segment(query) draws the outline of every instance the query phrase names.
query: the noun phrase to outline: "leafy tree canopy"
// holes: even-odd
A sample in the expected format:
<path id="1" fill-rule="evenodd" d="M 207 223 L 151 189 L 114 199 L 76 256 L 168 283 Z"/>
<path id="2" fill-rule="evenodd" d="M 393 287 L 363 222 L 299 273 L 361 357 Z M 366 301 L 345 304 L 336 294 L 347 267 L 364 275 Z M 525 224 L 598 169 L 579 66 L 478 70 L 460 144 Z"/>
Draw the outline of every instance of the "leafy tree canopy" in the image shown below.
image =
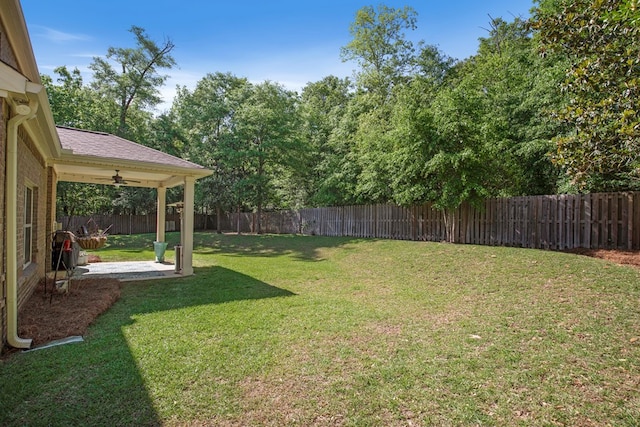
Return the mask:
<path id="1" fill-rule="evenodd" d="M 571 100 L 567 106 L 556 111 L 557 118 L 572 127 L 568 133 L 555 139 L 557 145 L 556 162 L 564 168 L 577 185 L 586 190 L 611 190 L 639 188 L 638 174 L 640 166 L 640 113 L 638 104 L 640 76 L 640 3 L 636 0 L 537 0 L 538 6 L 534 11 L 532 27 L 539 32 L 540 49 L 543 54 L 559 54 L 569 58 L 570 64 L 563 87 Z"/>

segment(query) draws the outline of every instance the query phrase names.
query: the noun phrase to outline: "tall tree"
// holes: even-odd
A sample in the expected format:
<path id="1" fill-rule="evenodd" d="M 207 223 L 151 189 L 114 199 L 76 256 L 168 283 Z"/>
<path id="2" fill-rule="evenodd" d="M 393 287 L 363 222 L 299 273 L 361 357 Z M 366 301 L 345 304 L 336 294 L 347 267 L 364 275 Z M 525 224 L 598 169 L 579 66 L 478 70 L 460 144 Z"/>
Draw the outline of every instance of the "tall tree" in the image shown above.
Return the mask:
<path id="1" fill-rule="evenodd" d="M 428 189 L 434 176 L 429 176 L 425 168 L 437 151 L 438 137 L 434 114 L 434 102 L 439 94 L 449 86 L 456 62 L 433 46 L 426 46 L 418 57 L 419 72 L 413 76 L 410 82 L 397 90 L 396 102 L 393 107 L 392 116 L 392 129 L 389 135 L 389 147 L 384 156 L 389 165 L 390 188 L 393 194 L 393 202 L 403 205 L 409 205 L 434 200 Z"/>
<path id="2" fill-rule="evenodd" d="M 637 0 L 536 0 L 537 5 L 533 12 L 532 27 L 538 31 L 541 53 L 556 53 L 567 56 L 571 62 L 563 87 L 570 99 L 569 104 L 557 110 L 557 118 L 571 127 L 571 131 L 555 139 L 557 146 L 555 161 L 565 168 L 576 184 L 583 189 L 592 191 L 633 189 L 640 188 L 639 174 L 640 164 L 640 111 L 638 105 L 640 85 L 640 6 Z"/>
<path id="3" fill-rule="evenodd" d="M 188 145 L 185 149 L 186 156 L 208 167 L 214 171 L 213 175 L 204 179 L 199 182 L 199 201 L 203 207 L 216 210 L 219 219 L 223 210 L 229 210 L 242 204 L 243 200 L 236 188 L 244 174 L 243 165 L 237 161 L 237 145 L 234 136 L 234 113 L 247 95 L 247 79 L 237 77 L 229 73 L 209 73 L 197 83 L 193 92 L 185 88 L 180 88 L 173 104 L 172 111 L 176 116 Z"/>
<path id="4" fill-rule="evenodd" d="M 250 172 L 242 181 L 243 194 L 252 194 L 252 203 L 256 208 L 258 221 L 256 231 L 261 234 L 261 216 L 263 208 L 273 195 L 273 186 L 276 178 L 281 175 L 283 169 L 294 167 L 297 161 L 296 149 L 299 149 L 298 129 L 299 123 L 296 94 L 283 88 L 281 85 L 267 81 L 261 84 L 248 86 L 249 93 L 234 113 L 234 139 L 238 142 L 237 159 L 243 166 L 244 170 Z"/>
<path id="5" fill-rule="evenodd" d="M 70 71 L 65 65 L 54 69 L 55 83 L 52 77 L 43 74 L 42 79 L 46 89 L 56 125 L 67 126 L 81 129 L 112 132 L 116 129 L 117 123 L 115 119 L 117 106 L 112 100 L 105 98 L 85 84 L 80 71 L 76 68 Z"/>
<path id="6" fill-rule="evenodd" d="M 163 43 L 159 44 L 150 39 L 143 28 L 133 25 L 129 31 L 135 36 L 137 46 L 133 48 L 122 48 L 110 47 L 107 52 L 106 58 L 94 57 L 93 61 L 90 66 L 94 73 L 93 87 L 101 93 L 110 98 L 115 100 L 119 106 L 119 118 L 117 134 L 124 137 L 129 137 L 129 130 L 127 124 L 128 115 L 132 105 L 135 103 L 139 109 L 152 108 L 161 102 L 159 90 L 168 77 L 158 72 L 163 69 L 170 69 L 177 64 L 171 54 L 175 46 L 170 39 L 165 39 Z"/>
<path id="7" fill-rule="evenodd" d="M 496 182 L 496 196 L 507 196 L 556 193 L 559 169 L 553 165 L 549 154 L 554 150 L 550 139 L 562 131 L 563 127 L 549 119 L 549 112 L 563 103 L 563 96 L 557 89 L 564 75 L 564 61 L 556 56 L 543 59 L 537 54 L 531 31 L 526 22 L 518 18 L 510 22 L 497 18 L 491 20 L 487 38 L 481 38 L 478 53 L 468 65 L 464 79 L 471 79 L 478 89 L 484 91 L 485 109 L 482 119 L 485 127 L 492 130 L 489 136 L 492 140 L 500 159 L 498 170 L 502 179 Z"/>
<path id="8" fill-rule="evenodd" d="M 406 6 L 400 10 L 383 5 L 379 5 L 377 9 L 370 6 L 364 7 L 357 11 L 354 22 L 349 26 L 352 39 L 340 52 L 344 61 L 355 60 L 362 68 L 357 77 L 358 84 L 365 89 L 378 95 L 383 102 L 390 94 L 392 87 L 399 82 L 400 78 L 410 72 L 413 66 L 414 54 L 414 47 L 412 42 L 407 39 L 404 30 L 416 30 L 417 14 L 413 8 Z"/>
<path id="9" fill-rule="evenodd" d="M 339 135 L 340 122 L 345 116 L 352 97 L 350 80 L 332 76 L 328 76 L 317 82 L 310 83 L 303 89 L 301 99 L 302 137 L 306 139 L 309 149 L 304 157 L 307 164 L 304 180 L 301 184 L 305 190 L 307 204 L 313 206 L 331 206 L 340 205 L 346 202 L 348 193 L 342 186 L 346 184 L 344 174 L 349 151 L 343 139 Z"/>
<path id="10" fill-rule="evenodd" d="M 403 205 L 430 201 L 445 214 L 449 240 L 455 237 L 456 209 L 463 202 L 480 203 L 485 197 L 521 194 L 542 193 L 555 188 L 557 176 L 547 154 L 550 149 L 549 140 L 558 128 L 548 124 L 543 111 L 549 104 L 554 106 L 558 99 L 549 93 L 558 74 L 548 73 L 537 61 L 530 34 L 523 21 L 516 19 L 511 23 L 496 19 L 491 21 L 490 37 L 481 40 L 478 53 L 465 61 L 457 63 L 433 47 L 424 48 L 417 61 L 420 71 L 396 93 L 386 155 L 394 201 Z"/>
<path id="11" fill-rule="evenodd" d="M 389 166 L 387 160 L 387 154 L 389 150 L 389 134 L 391 127 L 389 120 L 395 99 L 394 95 L 408 80 L 416 65 L 414 44 L 406 37 L 405 30 L 416 30 L 417 14 L 413 8 L 407 6 L 401 9 L 381 5 L 376 9 L 370 6 L 359 9 L 350 28 L 352 39 L 341 51 L 343 60 L 355 60 L 361 68 L 356 74 L 356 93 L 352 100 L 342 125 L 354 130 L 343 134 L 350 145 L 350 155 L 357 166 L 357 182 L 354 190 L 357 202 L 386 202 L 391 199 Z"/>

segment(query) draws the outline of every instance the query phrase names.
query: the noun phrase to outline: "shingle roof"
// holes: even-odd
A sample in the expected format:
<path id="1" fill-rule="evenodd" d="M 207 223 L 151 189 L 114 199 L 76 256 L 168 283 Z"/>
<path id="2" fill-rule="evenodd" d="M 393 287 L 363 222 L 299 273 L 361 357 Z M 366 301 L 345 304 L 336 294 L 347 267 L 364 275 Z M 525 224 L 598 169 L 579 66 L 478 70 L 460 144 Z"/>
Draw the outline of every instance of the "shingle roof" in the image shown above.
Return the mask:
<path id="1" fill-rule="evenodd" d="M 60 126 L 56 126 L 62 148 L 72 150 L 73 154 L 99 157 L 104 158 L 137 161 L 175 167 L 194 169 L 205 169 L 204 167 L 188 161 L 125 139 L 111 134 L 101 132 L 84 130 Z"/>

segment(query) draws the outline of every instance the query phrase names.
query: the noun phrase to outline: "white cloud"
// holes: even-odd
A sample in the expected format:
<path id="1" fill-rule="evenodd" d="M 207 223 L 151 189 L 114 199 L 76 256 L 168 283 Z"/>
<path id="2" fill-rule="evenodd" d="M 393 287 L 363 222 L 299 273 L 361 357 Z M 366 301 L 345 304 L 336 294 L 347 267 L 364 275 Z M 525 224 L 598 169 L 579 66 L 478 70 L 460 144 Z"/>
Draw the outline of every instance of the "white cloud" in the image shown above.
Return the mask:
<path id="1" fill-rule="evenodd" d="M 41 26 L 35 26 L 33 27 L 36 31 L 36 34 L 52 42 L 58 43 L 62 43 L 72 41 L 76 41 L 89 40 L 92 38 L 90 36 L 83 34 L 79 34 L 69 33 L 57 30 L 49 27 Z"/>
<path id="2" fill-rule="evenodd" d="M 95 57 L 99 57 L 104 58 L 105 56 L 104 54 L 100 54 L 84 53 L 79 53 L 75 54 L 71 54 L 68 56 L 72 57 L 79 58 L 87 58 L 92 59 Z"/>

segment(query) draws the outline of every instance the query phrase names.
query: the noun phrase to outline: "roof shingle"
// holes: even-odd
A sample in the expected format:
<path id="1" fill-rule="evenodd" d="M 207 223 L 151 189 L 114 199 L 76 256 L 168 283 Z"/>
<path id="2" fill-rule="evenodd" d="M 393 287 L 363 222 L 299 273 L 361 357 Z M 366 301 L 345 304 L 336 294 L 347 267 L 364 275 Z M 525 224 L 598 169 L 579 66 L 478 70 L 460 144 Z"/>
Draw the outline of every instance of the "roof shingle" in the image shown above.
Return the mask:
<path id="1" fill-rule="evenodd" d="M 76 155 L 82 155 L 113 159 L 130 160 L 176 167 L 194 169 L 206 169 L 202 166 L 157 150 L 111 134 L 101 132 L 84 130 L 60 126 L 56 126 L 58 133 L 62 148 L 70 150 Z"/>

